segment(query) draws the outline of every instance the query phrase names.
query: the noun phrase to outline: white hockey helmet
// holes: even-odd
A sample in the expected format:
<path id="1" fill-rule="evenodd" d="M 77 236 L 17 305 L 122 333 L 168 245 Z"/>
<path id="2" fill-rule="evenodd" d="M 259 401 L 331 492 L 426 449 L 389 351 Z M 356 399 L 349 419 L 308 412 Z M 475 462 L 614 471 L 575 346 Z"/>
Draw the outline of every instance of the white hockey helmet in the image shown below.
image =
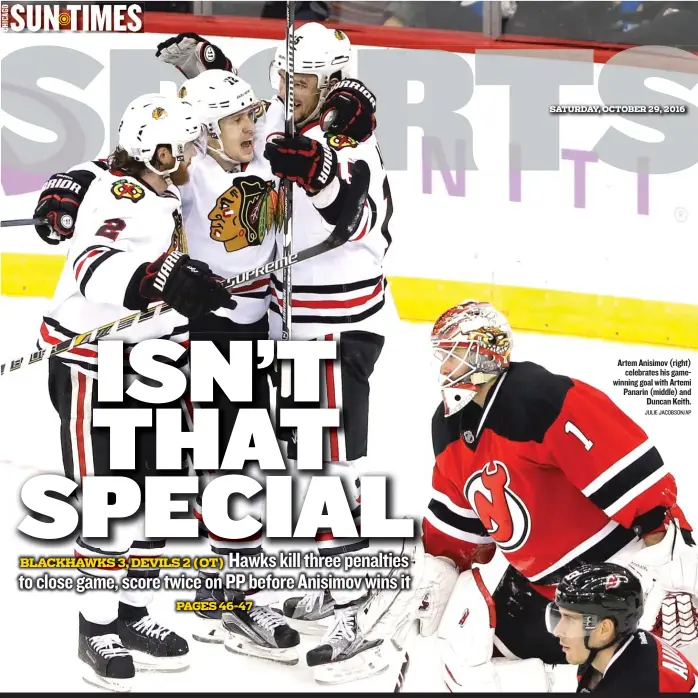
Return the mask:
<path id="1" fill-rule="evenodd" d="M 512 331 L 507 318 L 489 303 L 466 300 L 441 314 L 434 324 L 431 335 L 432 350 L 440 364 L 440 378 L 441 390 L 446 416 L 454 414 L 467 405 L 476 395 L 480 386 L 499 376 L 508 369 L 513 345 Z"/>
<path id="2" fill-rule="evenodd" d="M 142 163 L 154 173 L 164 176 L 176 171 L 184 158 L 184 150 L 186 145 L 197 140 L 202 135 L 202 128 L 193 106 L 174 97 L 169 97 L 155 93 L 139 96 L 128 105 L 120 123 L 118 145 L 134 159 Z M 157 170 L 151 162 L 159 146 L 169 146 L 176 163 L 170 170 Z"/>
<path id="3" fill-rule="evenodd" d="M 344 32 L 338 29 L 331 29 L 319 23 L 309 22 L 300 27 L 295 33 L 294 64 L 294 73 L 315 75 L 318 80 L 319 99 L 317 108 L 305 121 L 309 121 L 317 115 L 329 90 L 331 78 L 341 79 L 345 77 L 351 59 L 352 49 L 350 40 Z M 279 71 L 287 69 L 286 48 L 284 41 L 278 45 L 270 70 L 270 80 L 273 88 L 278 90 L 280 82 Z"/>

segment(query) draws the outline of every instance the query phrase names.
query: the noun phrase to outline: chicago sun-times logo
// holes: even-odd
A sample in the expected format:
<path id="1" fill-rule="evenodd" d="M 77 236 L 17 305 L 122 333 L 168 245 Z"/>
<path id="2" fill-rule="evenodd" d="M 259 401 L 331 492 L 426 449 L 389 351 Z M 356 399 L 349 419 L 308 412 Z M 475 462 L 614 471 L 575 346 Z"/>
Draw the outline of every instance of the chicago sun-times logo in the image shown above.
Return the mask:
<path id="1" fill-rule="evenodd" d="M 510 474 L 506 465 L 499 460 L 492 460 L 468 478 L 464 488 L 464 495 L 492 538 L 503 552 L 513 552 L 521 548 L 528 540 L 531 530 L 531 516 L 525 504 L 510 488 Z"/>
<path id="2" fill-rule="evenodd" d="M 62 30 L 88 32 L 141 32 L 143 28 L 143 10 L 139 4 L 85 4 L 1 3 L 0 8 L 0 27 L 3 31 L 14 32 L 53 32 Z"/>

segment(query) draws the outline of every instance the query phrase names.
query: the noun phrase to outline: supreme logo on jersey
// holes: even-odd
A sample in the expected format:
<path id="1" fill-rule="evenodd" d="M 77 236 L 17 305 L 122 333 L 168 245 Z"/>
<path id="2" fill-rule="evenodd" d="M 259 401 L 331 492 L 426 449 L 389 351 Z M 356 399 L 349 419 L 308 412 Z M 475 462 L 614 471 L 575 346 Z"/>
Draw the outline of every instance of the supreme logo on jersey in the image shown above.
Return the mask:
<path id="1" fill-rule="evenodd" d="M 338 150 L 347 147 L 357 148 L 358 142 L 348 136 L 342 135 L 331 134 L 328 132 L 324 134 L 328 143 L 333 149 Z"/>
<path id="2" fill-rule="evenodd" d="M 144 189 L 139 185 L 124 179 L 119 179 L 112 186 L 111 191 L 115 198 L 120 199 L 128 199 L 134 202 L 134 203 L 139 201 L 144 197 L 145 193 Z"/>
<path id="3" fill-rule="evenodd" d="M 249 246 L 261 245 L 268 232 L 281 226 L 283 222 L 283 199 L 275 189 L 274 181 L 266 181 L 254 174 L 237 178 L 231 187 L 218 197 L 215 207 L 208 214 L 210 225 L 210 238 L 223 243 L 227 252 L 234 252 Z"/>
<path id="4" fill-rule="evenodd" d="M 483 468 L 472 475 L 465 484 L 464 495 L 491 537 L 503 552 L 512 552 L 522 547 L 529 537 L 531 530 L 531 516 L 523 501 L 509 488 L 510 474 L 505 464 L 496 459 L 487 463 Z"/>

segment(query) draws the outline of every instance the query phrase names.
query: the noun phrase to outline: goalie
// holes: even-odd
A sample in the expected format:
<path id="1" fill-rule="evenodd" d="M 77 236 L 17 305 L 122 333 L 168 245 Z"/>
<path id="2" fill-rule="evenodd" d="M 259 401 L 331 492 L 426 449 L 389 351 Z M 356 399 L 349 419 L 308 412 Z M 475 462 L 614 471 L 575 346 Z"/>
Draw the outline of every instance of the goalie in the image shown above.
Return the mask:
<path id="1" fill-rule="evenodd" d="M 567 663 L 559 642 L 545 627 L 545 610 L 564 576 L 584 563 L 615 562 L 633 570 L 641 579 L 645 596 L 645 610 L 640 627 L 654 632 L 676 647 L 697 639 L 694 598 L 698 591 L 698 558 L 689 526 L 676 502 L 676 482 L 644 431 L 602 392 L 576 379 L 551 373 L 533 362 L 511 362 L 512 332 L 507 319 L 489 304 L 469 300 L 443 313 L 432 330 L 432 347 L 439 361 L 442 401 L 433 418 L 432 433 L 435 456 L 431 499 L 423 523 L 423 553 L 417 553 L 412 591 L 375 596 L 363 616 L 364 639 L 391 638 L 407 616 L 420 619 L 422 634 L 438 633 L 443 678 L 450 691 L 519 690 L 524 683 L 528 690 L 548 691 L 551 677 L 545 666 Z M 488 590 L 476 564 L 490 563 L 497 547 L 509 564 L 495 589 Z"/>

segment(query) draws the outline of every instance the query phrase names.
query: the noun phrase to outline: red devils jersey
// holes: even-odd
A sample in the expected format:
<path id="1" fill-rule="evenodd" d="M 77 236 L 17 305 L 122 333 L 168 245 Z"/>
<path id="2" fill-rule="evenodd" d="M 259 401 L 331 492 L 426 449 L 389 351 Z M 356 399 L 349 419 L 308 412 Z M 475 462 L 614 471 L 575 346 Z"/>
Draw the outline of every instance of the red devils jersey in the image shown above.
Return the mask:
<path id="1" fill-rule="evenodd" d="M 448 419 L 441 405 L 433 416 L 432 433 L 436 460 L 432 482 L 432 497 L 423 525 L 425 549 L 432 554 L 449 556 L 462 568 L 468 568 L 482 545 L 495 543 L 510 563 L 533 584 L 553 585 L 582 562 L 604 562 L 624 549 L 638 546 L 638 537 L 660 527 L 669 509 L 680 521 L 681 527 L 688 529 L 676 504 L 676 483 L 644 431 L 602 392 L 578 380 L 553 374 L 535 363 L 514 363 L 490 390 L 484 409 L 472 402 Z"/>
<path id="2" fill-rule="evenodd" d="M 698 692 L 697 670 L 679 651 L 648 632 L 637 631 L 621 645 L 607 666 L 602 677 L 591 665 L 578 673 L 578 682 L 577 693 L 599 692 L 617 695 L 652 695 L 658 693 L 675 693 Z"/>

